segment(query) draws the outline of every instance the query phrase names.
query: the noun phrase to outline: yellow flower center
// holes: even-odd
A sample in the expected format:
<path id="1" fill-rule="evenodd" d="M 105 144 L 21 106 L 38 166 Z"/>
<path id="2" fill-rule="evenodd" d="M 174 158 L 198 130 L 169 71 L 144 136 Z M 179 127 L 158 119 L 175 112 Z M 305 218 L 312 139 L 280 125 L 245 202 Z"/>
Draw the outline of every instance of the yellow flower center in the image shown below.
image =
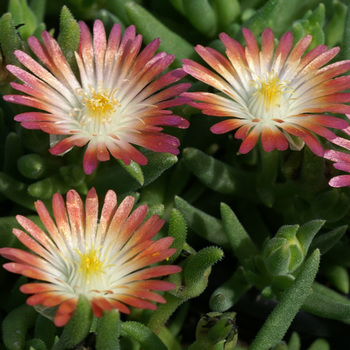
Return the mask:
<path id="1" fill-rule="evenodd" d="M 99 249 L 96 249 L 92 248 L 88 250 L 83 254 L 78 249 L 77 252 L 78 253 L 80 257 L 80 261 L 78 265 L 79 269 L 77 270 L 81 273 L 87 284 L 90 284 L 91 278 L 93 278 L 102 273 L 104 273 L 104 261 L 101 261 L 100 258 L 99 253 Z"/>
<path id="2" fill-rule="evenodd" d="M 266 112 L 275 107 L 280 107 L 280 103 L 281 97 L 284 92 L 293 93 L 288 87 L 288 82 L 284 81 L 281 82 L 278 78 L 277 74 L 273 71 L 267 73 L 266 77 L 259 77 L 257 81 L 251 81 L 251 83 L 256 89 L 253 95 L 256 95 L 262 99 L 262 105 L 265 111 Z"/>
<path id="3" fill-rule="evenodd" d="M 100 87 L 97 89 L 89 85 L 89 92 L 84 91 L 83 89 L 78 89 L 77 94 L 82 96 L 82 105 L 85 106 L 85 111 L 79 123 L 83 126 L 85 126 L 94 120 L 102 124 L 110 123 L 112 120 L 111 116 L 116 112 L 117 108 L 121 106 L 118 99 L 114 97 L 117 89 L 111 90 Z M 72 110 L 70 114 L 73 116 L 78 116 L 81 111 L 79 108 L 78 111 Z"/>
<path id="4" fill-rule="evenodd" d="M 91 98 L 83 98 L 83 104 L 86 106 L 93 116 L 98 117 L 109 115 L 116 111 L 116 107 L 120 107 L 119 99 L 113 98 L 114 93 L 107 90 L 98 89 L 96 93 L 94 88 L 90 87 Z"/>

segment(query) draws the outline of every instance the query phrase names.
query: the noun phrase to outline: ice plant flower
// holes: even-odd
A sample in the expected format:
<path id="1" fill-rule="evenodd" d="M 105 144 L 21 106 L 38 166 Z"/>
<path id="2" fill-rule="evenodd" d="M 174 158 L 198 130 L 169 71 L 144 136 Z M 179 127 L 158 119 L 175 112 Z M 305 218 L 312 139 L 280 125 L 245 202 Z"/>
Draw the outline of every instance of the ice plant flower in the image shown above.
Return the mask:
<path id="1" fill-rule="evenodd" d="M 25 231 L 14 228 L 13 232 L 23 244 L 29 248 L 30 252 L 15 248 L 0 248 L 0 255 L 13 261 L 4 264 L 4 268 L 11 272 L 21 274 L 39 281 L 25 284 L 19 288 L 23 293 L 32 294 L 27 300 L 28 305 L 40 305 L 48 308 L 58 307 L 54 317 L 55 326 L 64 326 L 71 317 L 75 309 L 80 295 L 84 295 L 90 302 L 94 314 L 99 318 L 104 310 L 118 309 L 122 313 L 129 313 L 128 305 L 139 308 L 156 309 L 154 302 L 164 303 L 165 299 L 154 291 L 164 291 L 173 289 L 175 284 L 154 278 L 179 272 L 181 268 L 175 265 L 166 265 L 148 266 L 169 258 L 176 250 L 170 247 L 173 237 L 167 237 L 156 240 L 151 240 L 161 228 L 165 221 L 154 215 L 144 221 L 148 209 L 147 205 L 141 205 L 131 213 L 135 199 L 129 195 L 118 206 L 116 194 L 111 190 L 106 195 L 100 218 L 98 220 L 98 198 L 95 190 L 91 189 L 87 195 L 85 206 L 78 193 L 72 190 L 67 193 L 66 206 L 63 197 L 56 193 L 53 198 L 53 206 L 54 220 L 40 200 L 35 203 L 38 214 L 48 233 L 46 233 L 26 217 L 17 216 L 18 221 Z"/>
<path id="2" fill-rule="evenodd" d="M 80 22 L 81 37 L 79 49 L 75 56 L 79 71 L 79 79 L 75 76 L 55 39 L 46 30 L 42 34 L 43 45 L 36 37 L 30 37 L 27 44 L 44 65 L 39 64 L 25 52 L 17 50 L 14 54 L 29 71 L 10 64 L 6 68 L 24 84 L 12 83 L 12 87 L 26 95 L 5 95 L 4 100 L 41 110 L 18 114 L 15 118 L 24 127 L 30 129 L 39 129 L 52 135 L 50 152 L 55 155 L 63 154 L 74 146 L 81 147 L 88 144 L 84 157 L 83 164 L 86 173 L 91 174 L 96 167 L 99 161 L 108 161 L 111 155 L 127 164 L 132 160 L 142 165 L 147 163 L 146 157 L 131 144 L 137 145 L 156 152 L 167 152 L 178 155 L 179 140 L 173 136 L 162 133 L 162 126 L 172 126 L 182 128 L 188 127 L 188 122 L 180 116 L 175 115 L 167 108 L 183 104 L 189 99 L 177 96 L 189 88 L 189 84 L 183 83 L 172 85 L 186 75 L 182 69 L 176 69 L 159 76 L 174 61 L 174 56 L 163 52 L 155 54 L 161 40 L 155 39 L 141 51 L 142 35 L 136 35 L 134 26 L 128 27 L 122 36 L 120 25 L 114 24 L 107 41 L 105 29 L 101 21 L 96 20 L 93 27 L 93 39 L 85 22 Z"/>
<path id="3" fill-rule="evenodd" d="M 303 38 L 293 46 L 293 36 L 291 32 L 284 33 L 275 49 L 273 31 L 267 27 L 262 34 L 260 48 L 252 32 L 244 27 L 243 32 L 246 43 L 246 48 L 223 32 L 220 37 L 226 49 L 226 57 L 210 47 L 196 46 L 196 51 L 216 73 L 189 59 L 183 59 L 183 69 L 195 78 L 217 89 L 219 93 L 203 92 L 186 92 L 181 94 L 194 100 L 191 105 L 202 110 L 203 114 L 226 118 L 224 120 L 212 126 L 211 131 L 217 134 L 225 133 L 236 129 L 235 138 L 243 140 L 239 149 L 239 153 L 248 153 L 260 140 L 265 151 L 293 149 L 301 149 L 305 142 L 315 154 L 322 156 L 324 151 L 315 134 L 330 140 L 337 136 L 328 128 L 345 129 L 349 122 L 323 113 L 350 113 L 350 107 L 343 102 L 350 102 L 350 94 L 340 92 L 350 88 L 350 76 L 336 77 L 350 69 L 350 60 L 342 61 L 325 66 L 339 51 L 339 47 L 328 49 L 323 44 L 304 54 L 312 39 L 310 35 Z"/>
<path id="4" fill-rule="evenodd" d="M 335 150 L 326 150 L 323 157 L 334 162 L 333 166 L 337 169 L 343 171 L 350 173 L 350 154 Z M 349 187 L 350 185 L 350 175 L 339 175 L 334 177 L 329 181 L 329 185 L 333 187 Z"/>

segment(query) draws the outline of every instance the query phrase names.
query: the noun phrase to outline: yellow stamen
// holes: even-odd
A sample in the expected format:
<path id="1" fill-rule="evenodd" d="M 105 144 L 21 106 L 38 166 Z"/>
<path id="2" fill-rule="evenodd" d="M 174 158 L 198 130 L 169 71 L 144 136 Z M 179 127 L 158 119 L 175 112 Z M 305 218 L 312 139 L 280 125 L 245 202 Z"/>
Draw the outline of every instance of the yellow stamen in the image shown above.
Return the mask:
<path id="1" fill-rule="evenodd" d="M 278 78 L 277 74 L 273 71 L 267 73 L 266 77 L 258 77 L 259 82 L 253 81 L 250 82 L 256 89 L 255 95 L 259 95 L 263 100 L 263 105 L 266 112 L 268 112 L 272 108 L 276 107 L 280 107 L 280 101 L 282 94 L 286 92 L 293 93 L 288 87 L 288 82 L 284 81 L 281 82 Z"/>
<path id="2" fill-rule="evenodd" d="M 89 93 L 82 90 L 77 91 L 78 94 L 82 96 L 82 103 L 86 108 L 86 115 L 91 118 L 97 119 L 103 124 L 110 123 L 112 120 L 111 115 L 116 112 L 116 108 L 121 107 L 118 99 L 114 97 L 116 89 L 110 91 L 109 89 L 104 89 L 100 87 L 96 90 L 93 86 L 89 86 Z M 89 122 L 88 118 L 82 122 L 87 123 Z"/>
<path id="3" fill-rule="evenodd" d="M 87 284 L 90 284 L 91 276 L 102 273 L 104 273 L 104 261 L 101 261 L 100 258 L 99 253 L 99 249 L 96 249 L 92 248 L 87 250 L 86 251 L 83 255 L 78 249 L 77 252 L 80 256 L 79 269 L 78 271 L 83 275 L 87 282 Z"/>

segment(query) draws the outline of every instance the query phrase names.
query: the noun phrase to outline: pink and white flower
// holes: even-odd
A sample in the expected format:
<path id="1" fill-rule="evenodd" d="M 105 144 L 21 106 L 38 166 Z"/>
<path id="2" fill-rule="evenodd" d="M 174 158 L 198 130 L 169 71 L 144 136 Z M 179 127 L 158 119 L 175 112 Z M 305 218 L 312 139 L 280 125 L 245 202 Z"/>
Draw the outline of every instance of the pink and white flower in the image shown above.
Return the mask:
<path id="1" fill-rule="evenodd" d="M 348 121 L 323 113 L 350 113 L 350 106 L 343 104 L 350 101 L 350 93 L 341 93 L 350 87 L 350 76 L 336 77 L 350 70 L 350 60 L 342 61 L 325 66 L 340 51 L 337 47 L 328 50 L 326 46 L 321 45 L 304 54 L 312 39 L 310 35 L 303 38 L 293 46 L 293 36 L 291 32 L 284 33 L 275 49 L 273 30 L 267 28 L 262 34 L 260 48 L 252 32 L 244 27 L 243 32 L 246 43 L 246 48 L 223 32 L 220 37 L 226 49 L 226 57 L 210 47 L 196 46 L 196 51 L 215 72 L 189 59 L 183 59 L 184 71 L 201 81 L 215 88 L 219 93 L 203 92 L 186 92 L 181 95 L 195 100 L 189 104 L 200 109 L 205 114 L 220 117 L 226 119 L 210 127 L 212 132 L 218 134 L 225 133 L 236 129 L 235 138 L 243 140 L 239 150 L 240 153 L 247 153 L 255 146 L 260 138 L 264 151 L 295 149 L 301 149 L 305 142 L 315 154 L 322 156 L 324 151 L 315 134 L 330 140 L 337 136 L 328 128 L 341 129 L 348 127 Z"/>
<path id="2" fill-rule="evenodd" d="M 326 150 L 324 154 L 324 158 L 330 160 L 334 162 L 333 166 L 338 170 L 344 171 L 350 173 L 350 154 L 335 150 Z M 350 185 L 350 175 L 338 175 L 334 177 L 329 181 L 329 185 L 333 187 L 349 187 Z"/>
<path id="3" fill-rule="evenodd" d="M 176 287 L 172 283 L 154 278 L 180 272 L 181 268 L 175 265 L 164 265 L 150 266 L 170 257 L 177 249 L 169 248 L 173 241 L 173 237 L 165 237 L 155 241 L 151 239 L 159 232 L 165 221 L 154 215 L 144 221 L 148 210 L 147 205 L 141 205 L 131 213 L 134 203 L 134 197 L 127 196 L 118 207 L 116 194 L 111 190 L 106 194 L 100 218 L 98 218 L 99 206 L 96 191 L 92 188 L 87 195 L 85 206 L 78 193 L 72 190 L 67 193 L 66 206 L 63 197 L 56 193 L 53 198 L 54 220 L 40 200 L 35 203 L 38 214 L 48 233 L 41 229 L 30 220 L 22 216 L 17 216 L 18 221 L 25 231 L 14 228 L 13 232 L 22 243 L 29 248 L 30 252 L 15 248 L 0 248 L 0 255 L 13 261 L 4 264 L 4 268 L 11 272 L 20 274 L 39 281 L 25 284 L 19 288 L 23 293 L 32 294 L 27 300 L 28 305 L 40 305 L 47 308 L 58 307 L 54 317 L 55 326 L 63 326 L 68 322 L 74 312 L 80 295 L 84 295 L 90 301 L 93 312 L 97 317 L 101 316 L 104 310 L 118 309 L 122 313 L 130 313 L 127 305 L 144 309 L 156 309 L 154 302 L 164 303 L 166 299 L 153 291 L 167 291 Z"/>
<path id="4" fill-rule="evenodd" d="M 159 76 L 174 61 L 174 56 L 162 52 L 155 54 L 161 40 L 155 39 L 141 51 L 142 35 L 136 35 L 134 26 L 128 27 L 122 36 L 120 25 L 115 23 L 107 40 L 105 30 L 101 21 L 96 20 L 93 27 L 93 39 L 85 22 L 80 22 L 81 36 L 79 50 L 75 55 L 79 71 L 79 79 L 75 76 L 55 39 L 46 30 L 42 34 L 43 45 L 36 37 L 30 37 L 27 44 L 44 65 L 39 64 L 25 52 L 17 50 L 14 54 L 28 71 L 10 64 L 6 68 L 24 84 L 12 83 L 12 87 L 26 95 L 7 95 L 3 97 L 7 101 L 42 110 L 23 113 L 16 116 L 15 120 L 20 122 L 23 127 L 30 129 L 39 129 L 52 135 L 50 152 L 55 155 L 63 154 L 75 146 L 82 147 L 88 143 L 83 162 L 85 172 L 90 175 L 96 167 L 99 161 L 108 161 L 111 155 L 127 164 L 132 160 L 142 165 L 147 163 L 146 157 L 131 144 L 137 145 L 156 152 L 167 152 L 178 155 L 179 140 L 173 136 L 162 133 L 162 126 L 172 126 L 186 129 L 189 124 L 185 119 L 172 113 L 168 108 L 186 103 L 188 98 L 177 96 L 189 88 L 189 84 L 183 83 L 172 85 L 187 74 L 181 69 L 176 69 Z"/>

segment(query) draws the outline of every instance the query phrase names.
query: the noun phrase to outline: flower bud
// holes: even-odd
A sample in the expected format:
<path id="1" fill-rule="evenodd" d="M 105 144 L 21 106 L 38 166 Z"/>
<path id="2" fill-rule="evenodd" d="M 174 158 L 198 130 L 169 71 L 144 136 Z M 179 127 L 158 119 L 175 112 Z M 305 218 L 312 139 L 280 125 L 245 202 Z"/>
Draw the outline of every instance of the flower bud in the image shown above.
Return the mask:
<path id="1" fill-rule="evenodd" d="M 289 272 L 289 266 L 291 258 L 291 252 L 289 248 L 287 240 L 283 238 L 277 238 L 275 237 L 270 240 L 266 246 L 264 250 L 264 258 L 266 266 L 269 272 L 275 275 L 285 274 Z"/>
<path id="2" fill-rule="evenodd" d="M 294 272 L 304 260 L 304 253 L 296 236 L 299 226 L 294 224 L 293 226 L 285 226 L 281 227 L 276 236 L 269 241 L 264 248 L 263 255 L 266 266 L 269 272 L 274 275 L 281 275 Z"/>
<path id="3" fill-rule="evenodd" d="M 218 312 L 211 312 L 201 317 L 198 323 L 196 331 L 196 340 L 194 344 L 189 349 L 195 349 L 199 348 L 204 349 L 212 349 L 216 346 L 220 344 L 222 349 L 229 350 L 233 349 L 236 346 L 238 333 L 237 332 L 237 327 L 235 323 L 235 318 L 236 314 L 233 312 L 222 313 Z"/>

